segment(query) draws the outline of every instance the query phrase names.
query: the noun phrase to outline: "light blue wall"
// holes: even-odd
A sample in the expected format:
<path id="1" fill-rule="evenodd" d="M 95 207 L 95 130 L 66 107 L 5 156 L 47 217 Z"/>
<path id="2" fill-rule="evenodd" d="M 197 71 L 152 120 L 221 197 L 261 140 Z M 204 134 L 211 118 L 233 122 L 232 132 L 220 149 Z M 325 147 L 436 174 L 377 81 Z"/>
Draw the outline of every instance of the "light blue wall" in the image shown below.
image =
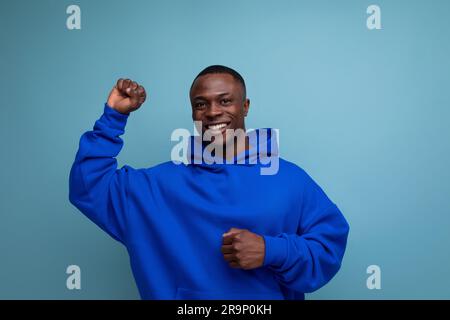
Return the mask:
<path id="1" fill-rule="evenodd" d="M 237 69 L 247 81 L 251 106 L 247 127 L 279 127 L 281 155 L 303 167 L 341 208 L 352 227 L 342 270 L 326 287 L 307 297 L 311 299 L 450 298 L 450 142 L 450 36 L 449 1 L 293 1 L 206 0 L 190 1 L 2 1 L 0 8 L 1 171 L 0 190 L 0 298 L 78 299 L 139 298 L 130 269 L 126 250 L 79 213 L 68 201 L 68 176 L 81 133 L 90 129 L 100 115 L 109 90 L 118 77 L 130 77 L 146 86 L 149 98 L 143 108 L 131 116 L 124 136 L 125 146 L 119 157 L 119 164 L 147 167 L 169 159 L 171 147 L 170 134 L 175 127 L 191 128 L 188 88 L 194 76 L 208 64 L 225 64 Z M 80 265 L 82 272 L 82 290 L 67 290 L 65 268 L 71 264 Z M 368 290 L 366 286 L 366 267 L 373 264 L 380 265 L 382 272 L 382 290 Z M 66 9 L 71 3 L 81 6 L 82 29 L 70 31 L 66 28 Z M 381 6 L 382 30 L 367 30 L 366 9 L 371 3 Z"/>

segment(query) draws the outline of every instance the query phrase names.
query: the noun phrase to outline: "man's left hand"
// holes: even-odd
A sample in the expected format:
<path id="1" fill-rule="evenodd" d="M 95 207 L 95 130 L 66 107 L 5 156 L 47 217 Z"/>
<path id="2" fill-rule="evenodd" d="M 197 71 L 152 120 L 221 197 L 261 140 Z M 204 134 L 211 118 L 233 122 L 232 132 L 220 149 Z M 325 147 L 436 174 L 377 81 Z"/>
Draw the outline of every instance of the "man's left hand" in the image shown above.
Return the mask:
<path id="1" fill-rule="evenodd" d="M 235 268 L 245 269 L 245 270 L 257 268 L 263 265 L 265 253 L 265 242 L 263 237 L 257 234 L 251 232 L 245 229 L 231 228 L 230 230 L 223 234 L 223 243 L 221 248 L 224 258 L 229 264 L 230 267 Z"/>

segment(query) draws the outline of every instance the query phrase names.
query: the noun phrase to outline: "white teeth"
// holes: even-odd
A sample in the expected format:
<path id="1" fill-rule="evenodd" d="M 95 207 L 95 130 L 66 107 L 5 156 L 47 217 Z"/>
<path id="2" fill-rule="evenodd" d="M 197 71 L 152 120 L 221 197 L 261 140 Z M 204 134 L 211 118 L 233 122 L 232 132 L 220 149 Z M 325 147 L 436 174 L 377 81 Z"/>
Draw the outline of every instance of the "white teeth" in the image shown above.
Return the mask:
<path id="1" fill-rule="evenodd" d="M 215 130 L 219 130 L 225 127 L 226 127 L 226 123 L 219 123 L 221 124 L 210 125 L 209 124 L 208 129 Z"/>

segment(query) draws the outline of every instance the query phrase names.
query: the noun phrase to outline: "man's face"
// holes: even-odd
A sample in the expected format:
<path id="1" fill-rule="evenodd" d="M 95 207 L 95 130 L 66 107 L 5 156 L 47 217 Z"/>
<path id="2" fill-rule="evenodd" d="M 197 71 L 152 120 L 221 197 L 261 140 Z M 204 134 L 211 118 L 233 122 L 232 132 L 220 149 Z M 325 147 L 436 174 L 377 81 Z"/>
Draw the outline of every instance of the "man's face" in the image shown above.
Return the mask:
<path id="1" fill-rule="evenodd" d="M 195 80 L 190 93 L 190 97 L 192 108 L 192 116 L 194 121 L 202 121 L 202 126 L 201 131 L 203 135 L 208 128 L 213 135 L 222 134 L 222 141 L 226 144 L 226 129 L 241 129 L 245 131 L 245 126 L 244 119 L 248 112 L 250 101 L 244 98 L 243 86 L 232 75 L 225 73 L 218 73 L 216 74 L 208 74 L 201 76 Z"/>

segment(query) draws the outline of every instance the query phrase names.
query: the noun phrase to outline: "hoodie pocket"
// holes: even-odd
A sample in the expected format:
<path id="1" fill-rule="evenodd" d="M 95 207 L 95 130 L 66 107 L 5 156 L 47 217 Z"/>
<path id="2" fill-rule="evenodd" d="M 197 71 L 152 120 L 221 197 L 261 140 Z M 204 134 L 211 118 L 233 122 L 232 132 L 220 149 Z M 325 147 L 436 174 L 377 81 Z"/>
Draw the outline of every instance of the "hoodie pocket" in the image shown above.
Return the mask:
<path id="1" fill-rule="evenodd" d="M 178 287 L 176 293 L 175 300 L 281 300 L 285 299 L 282 293 L 278 291 L 255 291 L 251 292 L 233 291 L 228 291 L 224 292 L 220 291 L 201 291 Z"/>

